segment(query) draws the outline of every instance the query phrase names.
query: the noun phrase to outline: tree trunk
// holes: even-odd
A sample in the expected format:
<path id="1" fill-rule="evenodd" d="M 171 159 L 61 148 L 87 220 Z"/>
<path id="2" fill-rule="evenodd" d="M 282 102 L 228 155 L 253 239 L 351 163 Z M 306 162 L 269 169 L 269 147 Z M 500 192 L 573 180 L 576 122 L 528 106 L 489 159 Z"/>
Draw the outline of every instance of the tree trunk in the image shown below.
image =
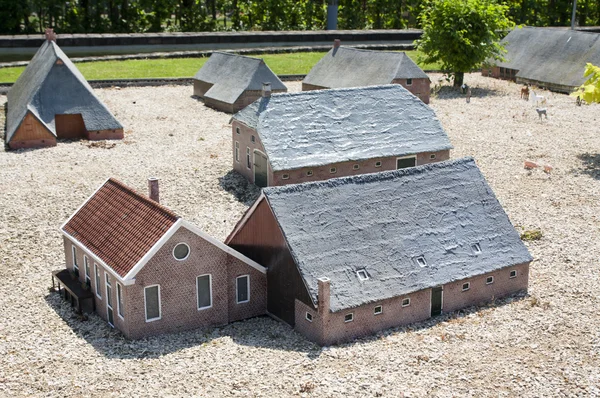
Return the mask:
<path id="1" fill-rule="evenodd" d="M 216 8 L 216 0 L 211 0 L 211 11 L 213 22 L 214 20 L 216 24 L 217 15 Z"/>
<path id="2" fill-rule="evenodd" d="M 463 85 L 464 79 L 464 72 L 454 72 L 454 81 L 453 86 L 455 87 L 459 87 Z"/>

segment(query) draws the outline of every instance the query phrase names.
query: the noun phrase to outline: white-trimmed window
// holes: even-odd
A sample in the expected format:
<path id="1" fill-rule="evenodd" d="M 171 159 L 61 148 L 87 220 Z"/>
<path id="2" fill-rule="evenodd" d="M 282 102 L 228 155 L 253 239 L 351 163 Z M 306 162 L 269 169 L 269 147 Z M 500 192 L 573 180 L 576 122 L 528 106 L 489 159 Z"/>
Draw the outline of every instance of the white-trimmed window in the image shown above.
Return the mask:
<path id="1" fill-rule="evenodd" d="M 424 256 L 420 256 L 415 259 L 417 263 L 420 267 L 424 267 L 428 265 L 427 264 L 426 260 Z"/>
<path id="2" fill-rule="evenodd" d="M 236 141 L 235 144 L 235 161 L 239 163 L 239 149 L 240 147 L 239 142 Z"/>
<path id="3" fill-rule="evenodd" d="M 492 276 L 488 276 L 486 279 L 486 284 L 493 284 L 494 282 L 494 277 Z"/>
<path id="4" fill-rule="evenodd" d="M 239 136 L 240 132 L 240 128 L 238 127 L 236 127 L 236 132 Z"/>
<path id="5" fill-rule="evenodd" d="M 333 174 L 337 172 L 337 168 L 336 167 L 332 167 L 331 169 L 330 167 L 330 173 Z"/>
<path id="6" fill-rule="evenodd" d="M 236 300 L 237 304 L 249 302 L 250 298 L 250 284 L 249 275 L 243 275 L 236 278 Z"/>
<path id="7" fill-rule="evenodd" d="M 471 248 L 474 254 L 480 254 L 481 252 L 481 248 L 479 243 L 475 243 L 471 245 Z"/>
<path id="8" fill-rule="evenodd" d="M 369 277 L 365 269 L 361 269 L 357 271 L 357 274 L 359 278 L 359 280 L 364 281 L 369 279 Z"/>
<path id="9" fill-rule="evenodd" d="M 187 244 L 182 242 L 182 243 L 177 244 L 174 248 L 172 253 L 174 258 L 179 261 L 182 261 L 188 258 L 190 253 L 190 248 Z"/>
<path id="10" fill-rule="evenodd" d="M 313 172 L 312 170 L 308 170 L 306 173 L 307 176 L 309 177 L 313 176 Z"/>
<path id="11" fill-rule="evenodd" d="M 374 308 L 374 315 L 377 315 L 382 314 L 383 310 L 383 309 L 382 305 L 379 305 Z"/>
<path id="12" fill-rule="evenodd" d="M 515 278 L 517 275 L 517 271 L 515 270 L 511 270 L 510 273 L 509 278 Z"/>
<path id="13" fill-rule="evenodd" d="M 470 289 L 470 282 L 466 282 L 462 284 L 462 291 L 466 291 Z"/>
<path id="14" fill-rule="evenodd" d="M 95 263 L 94 262 L 95 282 L 95 288 L 97 297 L 101 299 L 102 298 L 101 291 L 101 282 L 99 269 L 97 264 Z"/>
<path id="15" fill-rule="evenodd" d="M 412 85 L 413 81 L 412 83 L 412 78 L 408 78 L 407 80 L 406 78 L 406 82 L 407 86 L 408 86 Z"/>
<path id="16" fill-rule="evenodd" d="M 79 267 L 77 263 L 77 250 L 75 245 L 72 245 L 72 259 L 73 269 L 76 273 L 77 272 L 79 271 Z"/>
<path id="17" fill-rule="evenodd" d="M 105 271 L 105 286 L 106 294 L 107 316 L 109 325 L 114 327 L 113 309 L 112 298 L 112 286 L 110 280 L 109 274 Z"/>
<path id="18" fill-rule="evenodd" d="M 123 320 L 124 318 L 124 307 L 123 296 L 123 292 L 121 284 L 117 282 L 116 284 L 117 288 L 117 304 L 118 314 Z"/>
<path id="19" fill-rule="evenodd" d="M 84 265 L 85 281 L 88 286 L 91 286 L 91 281 L 89 260 L 87 256 L 84 255 Z"/>
<path id="20" fill-rule="evenodd" d="M 283 180 L 286 180 L 290 178 L 290 175 L 286 173 L 287 174 L 283 174 L 282 177 Z"/>
<path id="21" fill-rule="evenodd" d="M 376 163 L 375 161 L 375 167 L 380 167 L 382 166 L 382 162 L 381 161 L 377 161 Z"/>
<path id="22" fill-rule="evenodd" d="M 430 154 L 429 159 L 432 159 L 430 160 L 436 159 L 436 154 Z"/>
<path id="23" fill-rule="evenodd" d="M 246 155 L 247 161 L 247 168 L 250 169 L 252 168 L 251 160 L 250 149 L 251 148 L 247 147 Z"/>
<path id="24" fill-rule="evenodd" d="M 360 165 L 358 164 L 354 164 L 353 166 L 353 170 L 358 170 L 360 169 Z"/>
<path id="25" fill-rule="evenodd" d="M 410 306 L 411 302 L 411 299 L 409 298 L 404 298 L 401 303 L 402 307 L 405 307 Z"/>
<path id="26" fill-rule="evenodd" d="M 345 323 L 352 322 L 354 319 L 354 315 L 353 313 L 349 313 L 344 316 L 344 321 Z"/>
<path id="27" fill-rule="evenodd" d="M 144 293 L 145 315 L 146 322 L 154 321 L 161 319 L 161 310 L 160 285 L 152 285 L 144 288 Z"/>
<path id="28" fill-rule="evenodd" d="M 313 320 L 313 315 L 311 313 L 307 312 L 306 311 L 305 318 L 306 320 L 310 322 L 314 321 Z"/>
<path id="29" fill-rule="evenodd" d="M 196 285 L 197 289 L 197 309 L 200 310 L 207 309 L 212 307 L 212 278 L 210 274 L 205 274 L 197 277 L 197 281 Z"/>

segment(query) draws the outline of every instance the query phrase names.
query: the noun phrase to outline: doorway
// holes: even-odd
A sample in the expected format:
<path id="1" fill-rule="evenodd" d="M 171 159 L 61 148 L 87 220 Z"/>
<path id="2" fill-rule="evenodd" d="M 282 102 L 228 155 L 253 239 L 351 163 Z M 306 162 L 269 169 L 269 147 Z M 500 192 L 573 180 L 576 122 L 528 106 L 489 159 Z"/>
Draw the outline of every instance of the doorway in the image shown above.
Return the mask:
<path id="1" fill-rule="evenodd" d="M 440 287 L 436 287 L 432 288 L 431 293 L 431 316 L 435 316 L 440 315 L 442 311 L 443 299 L 443 286 L 438 286 Z"/>
<path id="2" fill-rule="evenodd" d="M 254 183 L 259 187 L 267 187 L 268 183 L 268 179 L 267 175 L 268 169 L 268 164 L 266 155 L 259 151 L 254 149 Z"/>
<path id="3" fill-rule="evenodd" d="M 58 139 L 77 139 L 84 138 L 87 132 L 84 121 L 81 114 L 60 114 L 55 116 L 55 128 Z"/>

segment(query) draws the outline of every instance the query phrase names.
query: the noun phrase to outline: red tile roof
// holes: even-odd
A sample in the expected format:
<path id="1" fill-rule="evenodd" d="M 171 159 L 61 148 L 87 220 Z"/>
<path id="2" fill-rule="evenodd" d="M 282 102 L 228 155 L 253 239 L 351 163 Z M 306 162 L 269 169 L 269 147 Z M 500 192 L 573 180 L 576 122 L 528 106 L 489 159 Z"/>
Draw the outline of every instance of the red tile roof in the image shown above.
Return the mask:
<path id="1" fill-rule="evenodd" d="M 167 208 L 136 192 L 122 183 L 111 178 L 76 212 L 63 228 L 65 232 L 80 242 L 89 250 L 100 258 L 118 274 L 124 277 L 168 230 L 177 221 L 179 217 Z"/>

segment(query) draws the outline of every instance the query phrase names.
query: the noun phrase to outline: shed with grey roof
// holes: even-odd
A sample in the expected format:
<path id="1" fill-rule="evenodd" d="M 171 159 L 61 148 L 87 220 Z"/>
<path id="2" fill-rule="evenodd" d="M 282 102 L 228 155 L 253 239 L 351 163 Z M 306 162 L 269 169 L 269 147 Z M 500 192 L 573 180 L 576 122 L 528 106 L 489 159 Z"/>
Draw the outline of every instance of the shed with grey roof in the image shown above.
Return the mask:
<path id="1" fill-rule="evenodd" d="M 94 94 L 93 90 L 79 71 L 59 47 L 54 40 L 46 40 L 8 93 L 5 142 L 13 149 L 56 145 L 56 138 L 123 139 L 123 127 L 111 113 L 103 102 Z"/>
<path id="2" fill-rule="evenodd" d="M 527 289 L 528 266 L 532 258 L 472 157 L 401 170 L 341 178 L 320 182 L 267 188 L 227 239 L 228 244 L 266 266 L 269 286 L 285 276 L 287 287 L 269 292 L 279 297 L 270 297 L 268 310 L 308 334 L 313 327 L 323 328 L 318 336 L 328 343 L 373 330 L 388 312 L 394 318 L 382 323 L 390 327 L 436 315 L 436 295 L 440 294 L 439 310 L 448 311 L 473 305 Z M 274 244 L 267 248 L 255 238 L 259 233 Z M 363 325 L 344 326 L 352 320 Z M 305 312 L 309 314 L 311 326 L 305 322 Z"/>
<path id="3" fill-rule="evenodd" d="M 215 51 L 194 77 L 194 95 L 204 100 L 206 105 L 221 111 L 232 113 L 237 112 L 253 102 L 262 95 L 263 83 L 269 83 L 271 92 L 287 92 L 287 88 L 265 63 L 262 59 Z"/>
<path id="4" fill-rule="evenodd" d="M 425 102 L 429 104 L 430 90 L 430 80 L 423 70 L 418 66 L 403 52 L 393 52 L 366 50 L 340 46 L 340 41 L 336 40 L 333 47 L 311 70 L 302 82 L 302 90 L 305 91 L 322 89 L 356 87 L 392 84 L 400 84 Z"/>
<path id="5" fill-rule="evenodd" d="M 312 91 L 296 93 L 276 94 L 258 100 L 233 116 L 234 168 L 259 186 L 278 185 L 407 167 L 448 159 L 452 146 L 434 111 L 400 85 L 379 86 Z M 244 150 L 247 156 L 243 159 Z"/>
<path id="6" fill-rule="evenodd" d="M 600 65 L 600 33 L 576 31 L 560 28 L 552 28 L 524 27 L 513 29 L 502 41 L 507 51 L 502 62 L 495 62 L 492 67 L 483 69 L 483 74 L 499 78 L 514 80 L 518 82 L 544 87 L 555 91 L 569 93 L 585 82 L 584 73 L 586 63 Z"/>

